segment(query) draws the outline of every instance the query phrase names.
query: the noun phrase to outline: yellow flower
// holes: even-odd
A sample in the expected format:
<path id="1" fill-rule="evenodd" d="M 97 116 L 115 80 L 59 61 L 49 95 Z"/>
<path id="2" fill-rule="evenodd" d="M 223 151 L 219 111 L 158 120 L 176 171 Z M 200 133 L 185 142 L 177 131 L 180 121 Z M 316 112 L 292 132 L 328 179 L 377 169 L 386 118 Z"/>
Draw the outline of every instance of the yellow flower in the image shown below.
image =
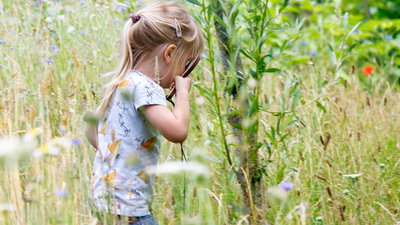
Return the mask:
<path id="1" fill-rule="evenodd" d="M 49 147 L 47 145 L 43 145 L 42 147 L 41 145 L 41 151 L 45 153 L 49 151 Z"/>

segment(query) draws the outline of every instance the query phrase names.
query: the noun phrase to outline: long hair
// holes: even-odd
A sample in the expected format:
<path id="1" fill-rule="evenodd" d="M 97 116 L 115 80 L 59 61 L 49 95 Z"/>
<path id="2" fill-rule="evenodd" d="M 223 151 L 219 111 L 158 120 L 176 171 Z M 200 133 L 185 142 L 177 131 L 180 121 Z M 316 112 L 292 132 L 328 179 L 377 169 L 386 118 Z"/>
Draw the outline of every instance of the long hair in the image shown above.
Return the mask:
<path id="1" fill-rule="evenodd" d="M 162 48 L 172 44 L 177 46 L 171 57 L 174 74 L 177 70 L 179 64 L 185 59 L 202 53 L 204 48 L 204 40 L 202 36 L 200 28 L 188 11 L 178 4 L 174 2 L 160 2 L 149 6 L 137 12 L 140 18 L 135 24 L 130 18 L 125 24 L 122 33 L 121 51 L 119 63 L 115 71 L 108 73 L 113 75 L 110 83 L 107 84 L 105 93 L 99 109 L 98 115 L 101 120 L 105 119 L 108 113 L 106 113 L 117 85 L 123 81 L 125 75 L 137 65 L 145 58 L 154 58 L 162 52 Z M 178 21 L 182 36 L 177 38 L 176 31 L 175 19 Z"/>

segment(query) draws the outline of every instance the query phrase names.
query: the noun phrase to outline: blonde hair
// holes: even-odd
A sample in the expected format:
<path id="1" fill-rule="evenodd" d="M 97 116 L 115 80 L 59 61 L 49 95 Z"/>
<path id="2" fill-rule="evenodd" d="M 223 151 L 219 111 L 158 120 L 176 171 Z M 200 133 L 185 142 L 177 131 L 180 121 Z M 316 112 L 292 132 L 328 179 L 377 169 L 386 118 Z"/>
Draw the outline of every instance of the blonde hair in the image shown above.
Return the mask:
<path id="1" fill-rule="evenodd" d="M 204 41 L 199 26 L 186 9 L 174 2 L 160 2 L 149 6 L 141 10 L 136 13 L 140 18 L 135 24 L 130 18 L 124 26 L 122 33 L 121 51 L 120 60 L 117 69 L 109 73 L 113 74 L 111 82 L 107 84 L 106 90 L 98 112 L 98 115 L 101 120 L 105 119 L 107 115 L 106 113 L 117 85 L 123 81 L 124 76 L 145 58 L 154 58 L 162 52 L 162 48 L 173 43 L 177 46 L 171 57 L 174 70 L 176 73 L 178 65 L 184 59 L 195 56 L 202 53 L 204 48 Z M 175 23 L 175 19 L 178 21 L 182 36 L 178 37 Z"/>

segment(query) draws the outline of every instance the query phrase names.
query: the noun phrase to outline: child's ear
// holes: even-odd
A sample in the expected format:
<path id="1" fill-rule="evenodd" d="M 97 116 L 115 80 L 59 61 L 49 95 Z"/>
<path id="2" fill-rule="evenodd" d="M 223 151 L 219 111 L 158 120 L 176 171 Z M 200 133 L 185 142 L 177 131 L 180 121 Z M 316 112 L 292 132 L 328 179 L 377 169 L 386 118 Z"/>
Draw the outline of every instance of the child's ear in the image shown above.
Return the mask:
<path id="1" fill-rule="evenodd" d="M 176 45 L 172 44 L 170 46 L 169 44 L 165 50 L 163 55 L 165 60 L 168 63 L 166 64 L 170 64 L 172 60 L 172 57 L 173 53 L 176 49 Z"/>

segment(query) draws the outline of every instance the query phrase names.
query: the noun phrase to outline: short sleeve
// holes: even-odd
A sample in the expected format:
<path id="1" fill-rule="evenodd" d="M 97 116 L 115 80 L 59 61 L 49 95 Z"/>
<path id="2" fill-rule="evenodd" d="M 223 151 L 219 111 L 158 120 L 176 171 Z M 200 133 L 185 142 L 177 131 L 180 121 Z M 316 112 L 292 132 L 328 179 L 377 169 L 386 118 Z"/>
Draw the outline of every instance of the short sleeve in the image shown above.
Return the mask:
<path id="1" fill-rule="evenodd" d="M 134 91 L 133 92 L 133 101 L 134 107 L 135 107 L 137 111 L 141 106 L 148 105 L 160 105 L 167 106 L 166 99 L 164 92 L 162 88 L 151 81 L 144 80 L 137 84 Z"/>

